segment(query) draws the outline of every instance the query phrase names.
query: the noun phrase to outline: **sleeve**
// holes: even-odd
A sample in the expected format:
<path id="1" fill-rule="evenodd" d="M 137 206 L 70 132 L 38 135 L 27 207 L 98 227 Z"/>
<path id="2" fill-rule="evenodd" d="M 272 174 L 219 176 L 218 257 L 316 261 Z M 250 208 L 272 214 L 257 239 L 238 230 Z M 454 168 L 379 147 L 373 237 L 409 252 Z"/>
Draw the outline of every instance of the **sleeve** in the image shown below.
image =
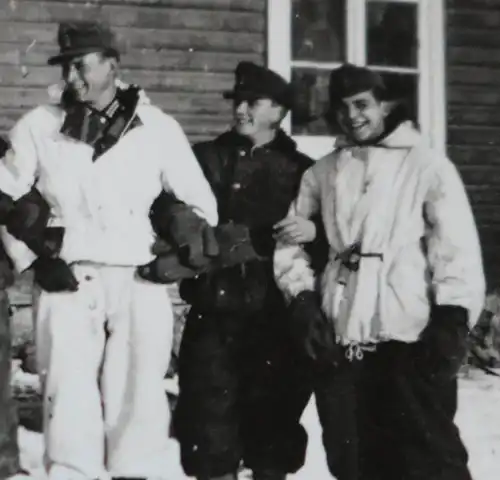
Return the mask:
<path id="1" fill-rule="evenodd" d="M 2 168 L 9 171 L 15 183 L 15 190 L 13 197 L 16 200 L 30 191 L 35 184 L 38 167 L 38 159 L 36 147 L 30 123 L 30 117 L 25 116 L 14 126 L 9 135 L 9 139 L 10 147 L 3 158 L 3 163 Z"/>
<path id="2" fill-rule="evenodd" d="M 30 124 L 29 117 L 25 116 L 14 126 L 9 135 L 10 148 L 6 153 L 1 162 L 0 167 L 0 174 L 2 177 L 2 185 L 7 188 L 6 193 L 12 196 L 15 201 L 29 192 L 36 183 L 36 176 L 38 168 L 38 159 L 36 147 Z M 8 233 L 5 227 L 1 227 L 0 235 L 5 247 L 6 252 L 13 262 L 17 271 L 21 272 L 29 268 L 36 258 L 36 256 L 25 244 Z"/>
<path id="3" fill-rule="evenodd" d="M 278 243 L 275 250 L 273 262 L 275 279 L 278 286 L 287 301 L 291 301 L 295 297 L 301 292 L 306 290 L 313 291 L 315 288 L 315 275 L 311 263 L 311 258 L 301 245 L 286 245 Z M 289 216 L 299 215 L 308 218 L 318 214 L 320 210 L 319 193 L 319 186 L 313 170 L 307 170 L 302 178 L 301 183 L 297 197 L 289 209 Z"/>
<path id="4" fill-rule="evenodd" d="M 433 291 L 437 305 L 454 305 L 466 308 L 469 312 L 470 327 L 476 323 L 483 306 L 485 297 L 485 283 L 479 238 L 472 210 L 463 183 L 455 165 L 446 158 L 433 174 L 424 206 L 424 211 L 428 226 L 426 240 L 429 262 L 431 267 Z"/>
<path id="5" fill-rule="evenodd" d="M 217 205 L 215 197 L 209 184 L 200 166 L 185 134 L 178 122 L 170 117 L 166 117 L 168 122 L 166 130 L 162 136 L 163 161 L 162 166 L 162 180 L 165 191 L 172 193 L 179 200 L 190 206 L 198 215 L 206 220 L 211 226 L 215 226 L 218 222 Z"/>

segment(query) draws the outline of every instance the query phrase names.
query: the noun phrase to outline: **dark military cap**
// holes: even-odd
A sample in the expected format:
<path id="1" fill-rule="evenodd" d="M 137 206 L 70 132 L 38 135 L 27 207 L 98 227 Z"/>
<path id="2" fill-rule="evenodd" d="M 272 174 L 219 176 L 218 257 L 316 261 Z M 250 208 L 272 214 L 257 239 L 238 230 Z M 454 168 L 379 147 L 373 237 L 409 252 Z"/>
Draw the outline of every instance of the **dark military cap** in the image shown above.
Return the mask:
<path id="1" fill-rule="evenodd" d="M 235 72 L 235 84 L 233 90 L 224 92 L 224 98 L 229 99 L 233 99 L 237 98 L 244 99 L 249 99 L 268 98 L 289 109 L 293 106 L 293 93 L 291 85 L 285 79 L 275 72 L 265 67 L 246 61 L 242 61 L 237 66 Z"/>
<path id="2" fill-rule="evenodd" d="M 385 95 L 386 90 L 386 86 L 381 75 L 374 71 L 368 68 L 346 63 L 331 72 L 329 82 L 329 95 L 330 105 L 333 106 L 337 104 L 343 99 L 366 91 L 370 91 L 377 89 L 381 95 Z"/>
<path id="3" fill-rule="evenodd" d="M 69 22 L 63 22 L 59 25 L 58 34 L 58 42 L 60 50 L 59 54 L 49 58 L 48 65 L 55 65 L 63 63 L 72 58 L 90 53 L 99 52 L 104 52 L 109 53 L 119 58 L 119 53 L 114 34 L 106 24 L 101 23 L 94 21 L 73 21 Z"/>

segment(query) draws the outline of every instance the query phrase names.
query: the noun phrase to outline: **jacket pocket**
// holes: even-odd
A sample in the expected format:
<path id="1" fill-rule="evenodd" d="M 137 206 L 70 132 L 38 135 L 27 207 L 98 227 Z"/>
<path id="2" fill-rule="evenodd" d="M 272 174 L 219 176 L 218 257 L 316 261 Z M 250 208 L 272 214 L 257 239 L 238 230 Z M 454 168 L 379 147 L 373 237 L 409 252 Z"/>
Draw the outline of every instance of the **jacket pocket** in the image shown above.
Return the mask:
<path id="1" fill-rule="evenodd" d="M 384 305 L 385 315 L 382 315 L 384 333 L 400 335 L 404 336 L 409 335 L 414 336 L 420 332 L 428 321 L 430 310 L 429 286 L 425 275 L 425 266 L 404 262 L 397 260 L 388 273 L 386 283 L 385 306 Z"/>

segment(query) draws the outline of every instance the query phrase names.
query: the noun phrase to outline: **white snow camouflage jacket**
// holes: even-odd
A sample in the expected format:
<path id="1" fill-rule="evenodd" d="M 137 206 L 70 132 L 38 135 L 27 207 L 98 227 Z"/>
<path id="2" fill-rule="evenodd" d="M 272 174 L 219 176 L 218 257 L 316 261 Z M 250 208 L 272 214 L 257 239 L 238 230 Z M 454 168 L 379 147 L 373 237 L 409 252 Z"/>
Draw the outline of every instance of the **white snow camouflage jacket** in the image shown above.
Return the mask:
<path id="1" fill-rule="evenodd" d="M 407 342 L 416 341 L 428 321 L 431 302 L 443 305 L 458 305 L 468 309 L 471 326 L 476 322 L 483 305 L 485 285 L 478 235 L 470 205 L 462 182 L 456 168 L 451 161 L 431 150 L 410 122 L 404 122 L 377 146 L 358 147 L 340 138 L 334 151 L 320 160 L 304 174 L 298 196 L 289 213 L 309 217 L 316 213 L 321 213 L 330 247 L 329 261 L 321 278 L 315 279 L 308 256 L 300 246 L 278 245 L 274 257 L 275 274 L 278 285 L 288 299 L 305 290 L 319 289 L 325 314 L 333 322 L 338 339 L 344 345 L 375 342 L 392 339 Z M 337 256 L 356 243 L 360 244 L 361 256 L 357 270 L 346 266 Z"/>
<path id="2" fill-rule="evenodd" d="M 8 191 L 18 198 L 35 186 L 50 204 L 52 216 L 50 225 L 64 226 L 65 233 L 60 256 L 67 262 L 84 261 L 114 265 L 135 266 L 147 263 L 155 257 L 150 253 L 155 236 L 148 216 L 151 204 L 163 189 L 171 192 L 179 199 L 189 205 L 212 226 L 218 223 L 216 200 L 182 129 L 176 120 L 151 104 L 142 91 L 135 111 L 142 124 L 126 133 L 118 142 L 95 161 L 92 160 L 93 150 L 90 146 L 59 133 L 66 114 L 56 103 L 37 107 L 23 116 L 10 132 L 11 149 L 2 160 L 0 174 L 7 168 L 16 184 L 9 178 Z M 16 240 L 2 228 L 2 236 L 8 253 L 15 263 L 17 270 L 22 271 L 30 266 L 36 256 L 23 243 Z"/>

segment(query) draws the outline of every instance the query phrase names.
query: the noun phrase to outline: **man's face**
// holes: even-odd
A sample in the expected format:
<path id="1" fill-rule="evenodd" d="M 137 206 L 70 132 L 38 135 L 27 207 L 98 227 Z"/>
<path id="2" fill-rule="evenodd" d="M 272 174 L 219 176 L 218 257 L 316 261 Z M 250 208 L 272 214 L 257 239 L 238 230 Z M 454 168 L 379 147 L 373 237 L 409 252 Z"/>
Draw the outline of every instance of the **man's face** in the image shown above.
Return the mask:
<path id="1" fill-rule="evenodd" d="M 248 137 L 252 137 L 262 132 L 272 130 L 277 127 L 282 119 L 283 113 L 283 108 L 270 99 L 266 98 L 257 98 L 253 99 L 241 98 L 234 99 L 233 108 L 235 127 L 236 131 L 242 135 Z"/>
<path id="2" fill-rule="evenodd" d="M 93 103 L 97 102 L 103 93 L 110 88 L 114 81 L 114 60 L 110 58 L 106 58 L 100 53 L 96 52 L 77 57 L 70 60 L 62 65 L 62 76 L 67 85 L 79 100 L 84 102 Z"/>
<path id="3" fill-rule="evenodd" d="M 384 130 L 385 121 L 388 111 L 388 105 L 383 101 L 378 100 L 371 91 L 366 91 L 349 97 L 343 98 L 340 106 L 337 112 L 337 118 L 341 127 L 353 140 L 363 143 L 374 139 L 383 134 Z"/>

